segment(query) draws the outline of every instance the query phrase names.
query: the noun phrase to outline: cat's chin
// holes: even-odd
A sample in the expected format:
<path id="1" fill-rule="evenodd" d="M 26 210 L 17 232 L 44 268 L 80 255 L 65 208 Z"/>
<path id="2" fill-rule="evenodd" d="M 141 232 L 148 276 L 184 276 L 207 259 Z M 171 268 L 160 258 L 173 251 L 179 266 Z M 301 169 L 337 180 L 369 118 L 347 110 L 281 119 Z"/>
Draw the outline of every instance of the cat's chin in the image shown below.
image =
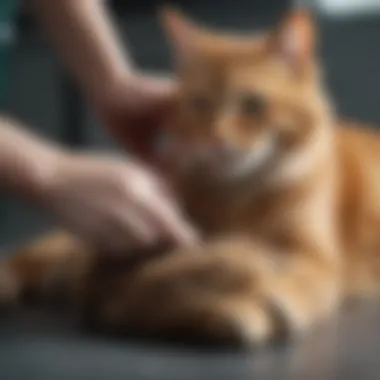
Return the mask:
<path id="1" fill-rule="evenodd" d="M 208 159 L 199 160 L 195 159 L 185 160 L 177 160 L 176 165 L 178 171 L 184 174 L 190 173 L 221 181 L 233 181 L 250 177 L 262 172 L 272 160 L 272 151 L 254 153 L 250 152 L 241 154 L 236 156 L 222 159 L 215 157 L 207 157 Z"/>
<path id="2" fill-rule="evenodd" d="M 232 181 L 236 179 L 248 176 L 254 172 L 255 168 L 245 164 L 245 157 L 241 157 L 237 160 L 200 160 L 188 161 L 185 163 L 177 162 L 177 170 L 183 174 L 194 174 L 198 176 L 203 176 L 206 178 L 225 181 Z"/>
<path id="3" fill-rule="evenodd" d="M 203 171 L 210 179 L 210 177 L 220 181 L 229 182 L 237 180 L 254 174 L 255 170 L 253 167 L 251 171 L 249 167 L 243 169 L 243 165 L 241 160 L 237 162 L 233 162 L 225 163 L 227 162 L 219 163 L 211 163 L 213 164 L 208 163 L 203 165 Z M 198 173 L 202 171 L 197 168 Z"/>

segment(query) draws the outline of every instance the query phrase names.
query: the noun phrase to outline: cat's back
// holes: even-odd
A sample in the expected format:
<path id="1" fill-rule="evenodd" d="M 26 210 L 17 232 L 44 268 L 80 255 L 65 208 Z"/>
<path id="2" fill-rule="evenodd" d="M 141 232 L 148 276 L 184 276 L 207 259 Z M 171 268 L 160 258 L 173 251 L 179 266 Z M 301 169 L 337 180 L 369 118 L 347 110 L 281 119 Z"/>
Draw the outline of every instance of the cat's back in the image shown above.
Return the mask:
<path id="1" fill-rule="evenodd" d="M 340 169 L 343 175 L 345 191 L 349 191 L 361 185 L 367 191 L 380 189 L 380 130 L 373 126 L 369 125 L 351 122 L 340 122 L 336 128 L 336 144 Z"/>
<path id="2" fill-rule="evenodd" d="M 347 244 L 356 244 L 368 239 L 377 241 L 378 232 L 380 229 L 380 129 L 364 124 L 348 122 L 340 122 L 336 128 L 336 142 L 339 170 L 340 184 L 339 197 L 341 208 L 340 213 L 344 239 Z"/>
<path id="3" fill-rule="evenodd" d="M 380 128 L 370 124 L 348 121 L 340 121 L 336 128 L 337 138 L 337 142 L 340 149 L 344 150 L 346 154 L 350 152 L 353 154 L 358 151 L 362 155 L 362 159 L 375 158 L 376 155 L 380 159 Z"/>

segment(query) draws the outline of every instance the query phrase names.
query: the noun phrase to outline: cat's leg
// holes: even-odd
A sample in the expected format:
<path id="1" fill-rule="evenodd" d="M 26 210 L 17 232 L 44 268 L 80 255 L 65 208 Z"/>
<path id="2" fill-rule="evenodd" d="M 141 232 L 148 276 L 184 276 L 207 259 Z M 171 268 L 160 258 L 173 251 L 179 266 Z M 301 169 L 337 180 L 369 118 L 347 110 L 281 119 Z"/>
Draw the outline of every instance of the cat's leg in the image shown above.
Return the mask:
<path id="1" fill-rule="evenodd" d="M 11 305 L 18 302 L 26 296 L 31 296 L 32 299 L 41 300 L 54 294 L 66 295 L 71 292 L 70 296 L 79 290 L 79 286 L 86 272 L 90 265 L 92 255 L 89 248 L 81 241 L 65 231 L 56 231 L 45 236 L 23 247 L 13 254 L 11 253 L 8 260 L 0 261 L 0 303 L 3 305 Z"/>
<path id="2" fill-rule="evenodd" d="M 273 324 L 273 329 L 267 337 L 268 341 L 275 337 L 280 330 L 288 336 L 295 337 L 299 334 L 307 331 L 333 314 L 339 307 L 342 296 L 342 285 L 340 261 L 335 254 L 321 250 L 321 246 L 304 244 L 301 250 L 296 249 L 282 252 L 267 251 L 265 259 L 258 269 L 257 275 L 261 283 L 258 297 L 262 297 L 266 303 L 265 312 L 268 319 Z"/>
<path id="3" fill-rule="evenodd" d="M 257 284 L 256 265 L 252 259 L 252 246 L 239 241 L 230 243 L 225 241 L 177 250 L 148 261 L 135 268 L 116 275 L 106 274 L 108 280 L 101 275 L 95 275 L 96 283 L 90 286 L 90 291 L 96 291 L 87 300 L 94 300 L 88 312 L 91 322 L 111 330 L 133 332 L 144 335 L 168 338 L 178 338 L 183 341 L 193 340 L 228 345 L 240 344 L 246 339 L 247 331 L 241 331 L 253 325 L 260 327 L 248 333 L 255 335 L 255 339 L 260 340 L 270 326 L 266 326 L 266 317 L 261 309 L 261 301 L 257 305 L 254 296 Z M 99 278 L 103 278 L 102 290 L 96 284 Z"/>
<path id="4" fill-rule="evenodd" d="M 294 333 L 307 330 L 332 312 L 339 304 L 339 274 L 335 265 L 317 255 L 295 254 L 286 257 L 257 244 L 237 239 L 211 243 L 197 249 L 185 250 L 148 264 L 125 283 L 125 288 L 117 303 L 104 304 L 104 323 L 125 325 L 130 329 L 150 334 L 204 340 L 217 343 L 249 345 L 270 341 L 286 333 Z M 113 313 L 116 307 L 117 313 Z"/>
<path id="5" fill-rule="evenodd" d="M 274 272 L 270 273 L 264 268 L 261 271 L 260 275 L 263 281 L 262 294 L 268 302 L 276 311 L 281 316 L 283 325 L 289 335 L 293 336 L 308 330 L 331 315 L 338 310 L 342 297 L 342 288 L 341 273 L 336 262 L 324 259 L 322 254 L 311 250 L 308 252 L 295 252 L 289 253 L 289 257 L 284 260 Z M 268 310 L 268 316 L 270 319 L 270 313 Z"/>

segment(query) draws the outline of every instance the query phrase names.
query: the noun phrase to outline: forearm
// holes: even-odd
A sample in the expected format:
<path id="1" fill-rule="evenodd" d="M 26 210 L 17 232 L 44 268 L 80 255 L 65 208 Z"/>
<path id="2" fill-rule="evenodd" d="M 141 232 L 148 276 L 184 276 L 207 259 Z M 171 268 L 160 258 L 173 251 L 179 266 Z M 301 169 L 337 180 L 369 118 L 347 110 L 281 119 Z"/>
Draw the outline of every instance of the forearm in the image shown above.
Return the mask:
<path id="1" fill-rule="evenodd" d="M 133 69 L 131 61 L 123 51 L 121 43 L 117 37 L 114 27 L 103 0 L 29 0 L 38 19 L 47 31 L 55 46 L 79 82 L 86 94 L 91 100 L 98 101 L 108 92 L 112 92 L 113 87 L 130 75 Z"/>
<path id="2" fill-rule="evenodd" d="M 6 190 L 15 195 L 29 201 L 34 201 L 39 196 L 44 185 L 48 183 L 49 178 L 53 176 L 56 166 L 56 162 L 62 154 L 61 149 L 52 145 L 44 142 L 30 133 L 18 122 L 4 116 L 0 115 L 0 181 L 2 190 Z"/>

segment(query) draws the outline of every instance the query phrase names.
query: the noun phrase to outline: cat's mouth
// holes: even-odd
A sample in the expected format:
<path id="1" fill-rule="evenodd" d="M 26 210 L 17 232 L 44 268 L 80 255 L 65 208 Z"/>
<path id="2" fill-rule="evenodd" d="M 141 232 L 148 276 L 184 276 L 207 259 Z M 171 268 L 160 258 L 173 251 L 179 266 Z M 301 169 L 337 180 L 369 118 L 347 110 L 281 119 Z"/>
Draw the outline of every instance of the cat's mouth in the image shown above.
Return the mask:
<path id="1" fill-rule="evenodd" d="M 267 166 L 267 163 L 272 161 L 272 159 L 276 154 L 276 149 L 275 142 L 270 138 L 269 138 L 253 143 L 251 149 L 245 150 L 219 150 L 221 151 L 210 150 L 208 155 L 202 163 L 216 174 L 220 176 L 228 177 L 243 176 L 251 173 L 255 173 Z"/>
<path id="2" fill-rule="evenodd" d="M 212 155 L 206 160 L 198 161 L 198 165 L 194 165 L 195 168 L 200 167 L 207 170 L 208 174 L 221 178 L 228 179 L 233 179 L 239 177 L 241 177 L 259 172 L 270 160 L 271 156 L 269 151 L 254 150 L 250 152 L 240 152 L 232 156 L 226 156 Z"/>
<path id="3" fill-rule="evenodd" d="M 242 176 L 259 171 L 275 156 L 277 148 L 274 140 L 269 137 L 256 141 L 252 144 L 250 149 L 227 148 L 223 146 L 215 147 L 207 144 L 201 145 L 185 144 L 175 150 L 175 154 L 170 157 L 173 162 L 180 170 L 196 170 L 201 169 L 206 170 L 209 174 L 213 174 L 220 177 L 229 177 Z"/>
<path id="4" fill-rule="evenodd" d="M 267 166 L 268 163 L 276 156 L 277 150 L 276 144 L 274 139 L 267 137 L 255 143 L 252 147 L 250 151 L 246 152 L 243 158 L 241 159 L 236 167 L 235 174 L 240 175 L 244 175 L 248 173 L 256 172 Z"/>

